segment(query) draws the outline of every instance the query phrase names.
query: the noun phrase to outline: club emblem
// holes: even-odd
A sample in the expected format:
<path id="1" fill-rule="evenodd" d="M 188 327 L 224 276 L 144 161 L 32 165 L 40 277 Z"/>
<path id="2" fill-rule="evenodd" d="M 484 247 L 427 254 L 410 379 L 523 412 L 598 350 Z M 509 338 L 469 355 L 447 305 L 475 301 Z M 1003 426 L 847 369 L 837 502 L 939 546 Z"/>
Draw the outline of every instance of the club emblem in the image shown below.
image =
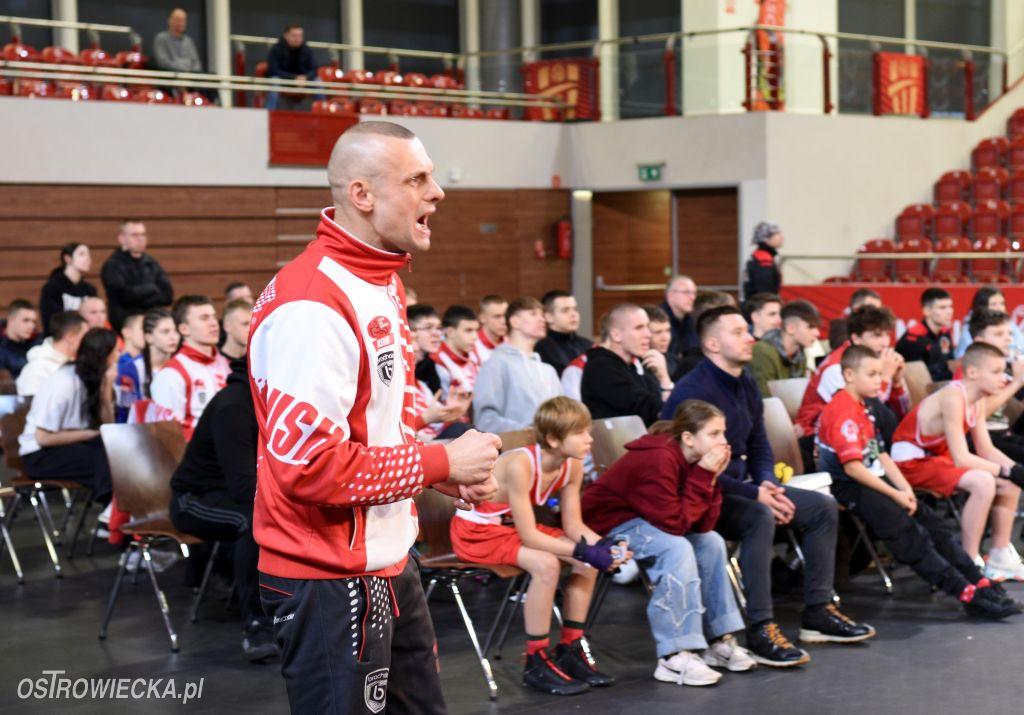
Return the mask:
<path id="1" fill-rule="evenodd" d="M 390 350 L 380 354 L 377 359 L 377 374 L 385 386 L 390 386 L 394 371 L 394 351 Z"/>
<path id="2" fill-rule="evenodd" d="M 385 708 L 389 669 L 387 668 L 381 668 L 366 675 L 364 689 L 364 698 L 367 708 L 373 713 L 379 713 Z"/>

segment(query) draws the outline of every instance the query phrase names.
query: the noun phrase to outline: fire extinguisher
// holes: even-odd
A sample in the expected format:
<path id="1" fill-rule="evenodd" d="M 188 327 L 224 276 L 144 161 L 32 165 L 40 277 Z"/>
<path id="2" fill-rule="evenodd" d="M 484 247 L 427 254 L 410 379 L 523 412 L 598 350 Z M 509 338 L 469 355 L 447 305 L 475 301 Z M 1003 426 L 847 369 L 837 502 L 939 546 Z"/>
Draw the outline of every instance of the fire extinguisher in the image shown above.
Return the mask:
<path id="1" fill-rule="evenodd" d="M 556 242 L 555 253 L 558 258 L 567 260 L 572 258 L 572 240 L 573 236 L 572 229 L 572 223 L 568 218 L 564 218 L 555 223 L 555 234 Z"/>

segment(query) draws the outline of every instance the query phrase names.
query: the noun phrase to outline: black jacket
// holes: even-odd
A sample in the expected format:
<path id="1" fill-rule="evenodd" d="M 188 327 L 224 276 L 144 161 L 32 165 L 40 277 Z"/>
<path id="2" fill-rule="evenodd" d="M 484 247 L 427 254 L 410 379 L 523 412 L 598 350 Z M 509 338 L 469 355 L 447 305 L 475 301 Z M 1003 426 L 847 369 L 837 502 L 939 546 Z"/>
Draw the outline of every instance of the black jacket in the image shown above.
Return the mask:
<path id="1" fill-rule="evenodd" d="M 251 395 L 246 359 L 231 360 L 231 371 L 226 386 L 215 395 L 203 411 L 183 457 L 171 480 L 171 488 L 176 496 L 184 493 L 201 494 L 212 491 L 226 490 L 232 499 L 241 504 L 252 505 L 256 490 L 256 460 L 258 428 Z"/>
<path id="2" fill-rule="evenodd" d="M 938 382 L 952 379 L 952 372 L 949 367 L 949 362 L 953 359 L 954 353 L 951 327 L 944 327 L 937 333 L 932 332 L 922 317 L 921 322 L 910 327 L 899 340 L 895 349 L 907 362 L 916 361 L 924 361 L 934 381 Z"/>
<path id="3" fill-rule="evenodd" d="M 671 341 L 668 353 L 674 357 L 673 364 L 678 365 L 689 348 L 699 348 L 699 341 L 691 314 L 687 314 L 681 318 L 676 317 L 666 301 L 661 304 L 662 310 L 668 315 L 671 329 Z M 670 365 L 670 376 L 675 373 Z"/>
<path id="4" fill-rule="evenodd" d="M 41 321 L 40 330 L 45 334 L 49 334 L 49 326 L 50 320 L 55 313 L 66 311 L 77 311 L 82 299 L 99 295 L 96 287 L 83 279 L 76 283 L 72 282 L 65 274 L 63 269 L 58 268 L 53 271 L 41 291 L 39 302 L 39 306 Z"/>
<path id="5" fill-rule="evenodd" d="M 662 395 L 659 381 L 649 372 L 638 374 L 635 366 L 628 364 L 612 351 L 602 347 L 594 347 L 587 351 L 587 361 L 582 374 L 581 387 L 582 402 L 588 407 L 594 419 L 622 416 L 639 415 L 647 426 L 657 420 L 662 407 Z"/>
<path id="6" fill-rule="evenodd" d="M 593 345 L 592 341 L 585 338 L 575 333 L 564 333 L 548 329 L 547 336 L 536 344 L 535 349 L 542 361 L 554 367 L 559 377 L 571 361 L 588 350 Z"/>
<path id="7" fill-rule="evenodd" d="M 41 338 L 37 337 L 24 341 L 15 341 L 9 338 L 3 331 L 4 327 L 0 326 L 0 370 L 6 370 L 10 372 L 13 378 L 17 378 L 27 361 L 27 351 L 41 343 Z"/>
<path id="8" fill-rule="evenodd" d="M 291 79 L 301 75 L 311 79 L 315 79 L 317 70 L 312 49 L 308 47 L 305 43 L 297 48 L 290 48 L 282 37 L 271 49 L 268 56 L 268 67 L 267 76 Z"/>
<path id="9" fill-rule="evenodd" d="M 777 253 L 776 249 L 763 243 L 758 243 L 756 248 L 747 262 L 745 269 L 745 281 L 743 287 L 743 299 L 747 301 L 753 294 L 765 292 L 778 294 L 781 287 L 781 272 L 775 261 Z"/>
<path id="10" fill-rule="evenodd" d="M 166 273 L 160 264 L 147 253 L 138 258 L 133 258 L 129 252 L 117 248 L 102 266 L 101 277 L 107 294 L 109 317 L 111 323 L 115 330 L 119 331 L 126 314 L 131 311 L 145 311 L 152 308 L 169 306 L 174 300 L 173 290 Z"/>

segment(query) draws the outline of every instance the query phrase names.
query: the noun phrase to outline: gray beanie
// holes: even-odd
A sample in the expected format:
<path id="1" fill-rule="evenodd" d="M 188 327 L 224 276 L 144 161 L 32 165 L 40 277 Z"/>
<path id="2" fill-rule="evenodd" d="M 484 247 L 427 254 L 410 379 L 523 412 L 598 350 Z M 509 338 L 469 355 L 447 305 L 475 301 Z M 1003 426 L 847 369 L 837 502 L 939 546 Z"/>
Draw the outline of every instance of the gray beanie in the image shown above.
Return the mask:
<path id="1" fill-rule="evenodd" d="M 756 225 L 753 235 L 753 240 L 754 244 L 766 242 L 774 235 L 780 232 L 780 227 L 776 223 L 768 221 L 762 221 Z"/>

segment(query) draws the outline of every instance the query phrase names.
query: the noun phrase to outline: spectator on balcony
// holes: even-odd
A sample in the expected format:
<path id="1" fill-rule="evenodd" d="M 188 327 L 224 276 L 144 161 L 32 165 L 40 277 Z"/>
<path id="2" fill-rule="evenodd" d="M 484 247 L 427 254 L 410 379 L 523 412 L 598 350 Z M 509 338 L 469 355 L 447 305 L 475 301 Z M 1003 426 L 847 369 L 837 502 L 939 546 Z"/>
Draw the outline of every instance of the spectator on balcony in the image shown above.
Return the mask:
<path id="1" fill-rule="evenodd" d="M 160 70 L 178 72 L 203 72 L 202 64 L 196 47 L 191 37 L 185 34 L 187 23 L 187 14 L 185 10 L 180 8 L 174 8 L 168 18 L 168 30 L 159 33 L 155 36 L 153 45 L 155 66 Z"/>
<path id="2" fill-rule="evenodd" d="M 746 265 L 743 288 L 743 299 L 747 300 L 756 293 L 771 293 L 778 294 L 781 286 L 781 272 L 776 261 L 778 249 L 782 247 L 784 240 L 780 227 L 772 222 L 762 221 L 755 227 L 753 241 L 756 247 Z"/>
<path id="3" fill-rule="evenodd" d="M 125 316 L 130 312 L 144 312 L 152 308 L 169 306 L 173 301 L 173 289 L 163 268 L 146 250 L 147 240 L 145 224 L 137 219 L 129 219 L 122 222 L 118 238 L 120 245 L 105 262 L 101 270 L 101 276 L 109 302 L 109 318 L 114 329 L 119 331 Z"/>
<path id="4" fill-rule="evenodd" d="M 297 25 L 288 25 L 281 38 L 271 49 L 268 56 L 268 64 L 267 77 L 294 80 L 301 85 L 308 80 L 316 80 L 317 68 L 312 49 L 305 43 L 303 27 Z M 306 102 L 310 95 L 304 94 L 295 94 L 272 92 L 267 92 L 266 105 L 267 110 L 284 109 L 295 109 Z M 323 95 L 317 95 L 315 99 L 322 99 Z"/>

